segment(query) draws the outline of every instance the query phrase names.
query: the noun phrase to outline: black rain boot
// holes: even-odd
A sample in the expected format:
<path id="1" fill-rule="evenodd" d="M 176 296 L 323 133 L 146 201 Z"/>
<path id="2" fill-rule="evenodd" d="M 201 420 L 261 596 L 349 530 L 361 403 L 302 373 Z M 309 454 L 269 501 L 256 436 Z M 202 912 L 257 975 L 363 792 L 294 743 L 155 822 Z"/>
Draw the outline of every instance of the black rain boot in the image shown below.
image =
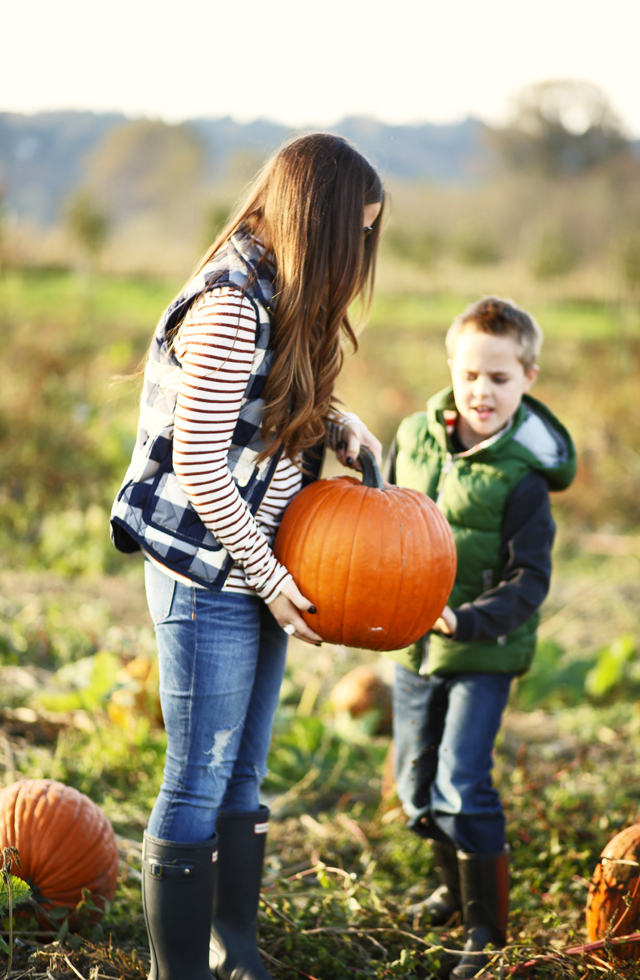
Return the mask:
<path id="1" fill-rule="evenodd" d="M 508 913 L 509 880 L 508 871 L 508 847 L 502 852 L 491 854 L 478 854 L 459 851 L 458 856 L 465 937 L 464 956 L 450 975 L 455 980 L 463 980 L 474 977 L 489 961 L 488 955 L 465 955 L 474 952 L 481 952 L 489 943 L 496 947 L 503 947 L 506 942 L 506 929 Z"/>
<path id="2" fill-rule="evenodd" d="M 460 890 L 460 881 L 456 848 L 454 844 L 437 841 L 433 841 L 432 846 L 434 861 L 434 868 L 441 884 L 434 892 L 423 901 L 410 907 L 409 911 L 413 913 L 426 912 L 430 917 L 430 926 L 441 926 L 447 923 L 455 913 L 462 910 Z"/>
<path id="3" fill-rule="evenodd" d="M 200 843 L 175 843 L 150 836 L 144 833 L 142 868 L 142 893 L 144 914 L 149 938 L 151 961 L 149 980 L 211 980 L 208 957 L 210 924 L 213 901 L 215 864 L 217 857 L 217 834 L 210 840 Z"/>
<path id="4" fill-rule="evenodd" d="M 270 810 L 262 806 L 259 810 L 250 812 L 219 812 L 216 829 L 219 837 L 219 856 L 211 925 L 211 950 L 209 963 L 211 971 L 218 980 L 272 980 L 261 960 L 257 944 L 257 915 L 268 822 Z"/>

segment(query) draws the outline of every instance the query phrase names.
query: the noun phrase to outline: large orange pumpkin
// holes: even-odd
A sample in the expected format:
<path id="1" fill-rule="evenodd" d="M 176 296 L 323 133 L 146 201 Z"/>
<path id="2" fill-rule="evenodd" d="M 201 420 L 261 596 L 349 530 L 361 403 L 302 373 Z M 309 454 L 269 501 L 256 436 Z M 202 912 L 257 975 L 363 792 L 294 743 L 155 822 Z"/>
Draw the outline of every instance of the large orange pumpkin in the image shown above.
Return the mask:
<path id="1" fill-rule="evenodd" d="M 428 631 L 442 612 L 454 582 L 456 567 L 456 554 L 452 533 L 444 516 L 427 496 L 413 489 L 384 486 L 372 454 L 364 449 L 359 456 L 364 471 L 362 482 L 347 476 L 316 481 L 300 492 L 286 509 L 275 543 L 275 554 L 290 572 L 301 591 L 317 608 L 317 614 L 303 614 L 306 623 L 328 642 L 381 651 L 405 648 Z"/>
<path id="2" fill-rule="evenodd" d="M 17 781 L 0 792 L 0 847 L 12 846 L 17 848 L 22 868 L 13 865 L 12 873 L 28 882 L 32 888 L 35 900 L 46 910 L 58 905 L 73 909 L 81 899 L 83 889 L 89 889 L 94 904 L 99 907 L 113 899 L 118 875 L 118 850 L 112 826 L 100 808 L 84 794 L 62 783 L 47 779 Z"/>
<path id="3" fill-rule="evenodd" d="M 628 935 L 640 931 L 640 825 L 636 824 L 618 833 L 606 846 L 596 867 L 589 889 L 586 910 L 586 920 L 589 942 L 604 938 L 609 928 L 613 937 Z M 640 944 L 625 944 L 612 947 L 620 959 L 636 959 L 640 954 Z M 627 895 L 631 901 L 628 907 L 624 900 Z"/>

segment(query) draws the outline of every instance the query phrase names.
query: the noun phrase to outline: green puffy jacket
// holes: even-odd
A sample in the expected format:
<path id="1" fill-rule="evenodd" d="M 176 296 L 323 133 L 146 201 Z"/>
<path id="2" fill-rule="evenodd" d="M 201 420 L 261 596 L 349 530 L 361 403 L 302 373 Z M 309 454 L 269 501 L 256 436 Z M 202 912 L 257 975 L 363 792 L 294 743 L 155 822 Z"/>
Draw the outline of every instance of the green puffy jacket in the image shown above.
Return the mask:
<path id="1" fill-rule="evenodd" d="M 427 411 L 409 417 L 400 424 L 396 439 L 395 483 L 420 490 L 436 501 L 451 525 L 457 549 L 458 570 L 448 604 L 454 608 L 473 601 L 500 582 L 503 568 L 500 554 L 505 505 L 513 490 L 528 472 L 535 470 L 544 475 L 550 490 L 564 490 L 572 481 L 576 468 L 576 454 L 570 435 L 550 411 L 536 399 L 525 395 L 509 427 L 491 439 L 465 452 L 454 454 L 448 438 L 446 424 L 456 417 L 452 389 L 448 388 L 428 400 Z M 413 669 L 428 673 L 447 674 L 474 671 L 524 673 L 530 665 L 535 649 L 538 612 L 511 633 L 496 639 L 464 643 L 449 639 L 435 633 L 412 647 L 391 655 Z"/>

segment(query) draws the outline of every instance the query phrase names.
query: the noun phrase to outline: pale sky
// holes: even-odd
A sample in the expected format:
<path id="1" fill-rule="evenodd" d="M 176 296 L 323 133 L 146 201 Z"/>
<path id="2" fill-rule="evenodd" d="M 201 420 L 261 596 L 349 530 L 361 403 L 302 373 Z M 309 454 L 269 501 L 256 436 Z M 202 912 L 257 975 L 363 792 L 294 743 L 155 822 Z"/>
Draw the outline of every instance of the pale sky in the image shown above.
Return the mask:
<path id="1" fill-rule="evenodd" d="M 632 134 L 640 136 L 640 0 L 421 0 L 202 0 L 112 0 L 101 4 L 80 0 L 32 0 L 28 3 L 5 2 L 2 7 L 2 55 L 0 59 L 0 111 L 32 112 L 55 109 L 116 110 L 174 121 L 197 116 L 232 116 L 242 122 L 262 117 L 294 125 L 330 125 L 346 115 L 368 115 L 390 123 L 453 122 L 472 114 L 494 123 L 505 119 L 509 98 L 525 84 L 556 78 L 583 78 L 601 85 Z"/>

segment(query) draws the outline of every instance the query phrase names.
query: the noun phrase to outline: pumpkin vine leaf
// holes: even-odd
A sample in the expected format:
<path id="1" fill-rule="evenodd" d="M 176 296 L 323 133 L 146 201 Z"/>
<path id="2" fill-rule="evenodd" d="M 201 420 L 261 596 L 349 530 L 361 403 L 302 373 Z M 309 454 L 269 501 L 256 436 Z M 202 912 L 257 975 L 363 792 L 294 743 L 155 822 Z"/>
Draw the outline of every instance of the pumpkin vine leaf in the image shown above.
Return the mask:
<path id="1" fill-rule="evenodd" d="M 14 910 L 20 906 L 28 902 L 31 896 L 31 889 L 29 885 L 21 879 L 3 872 L 0 878 L 0 916 L 8 913 L 11 899 L 11 905 Z"/>
<path id="2" fill-rule="evenodd" d="M 4 846 L 2 850 L 2 867 L 0 871 L 0 913 L 6 909 L 8 916 L 8 924 L 9 942 L 2 940 L 2 951 L 6 953 L 8 958 L 6 977 L 10 975 L 13 957 L 13 888 L 14 876 L 10 875 L 14 859 L 20 865 L 17 848 Z"/>

